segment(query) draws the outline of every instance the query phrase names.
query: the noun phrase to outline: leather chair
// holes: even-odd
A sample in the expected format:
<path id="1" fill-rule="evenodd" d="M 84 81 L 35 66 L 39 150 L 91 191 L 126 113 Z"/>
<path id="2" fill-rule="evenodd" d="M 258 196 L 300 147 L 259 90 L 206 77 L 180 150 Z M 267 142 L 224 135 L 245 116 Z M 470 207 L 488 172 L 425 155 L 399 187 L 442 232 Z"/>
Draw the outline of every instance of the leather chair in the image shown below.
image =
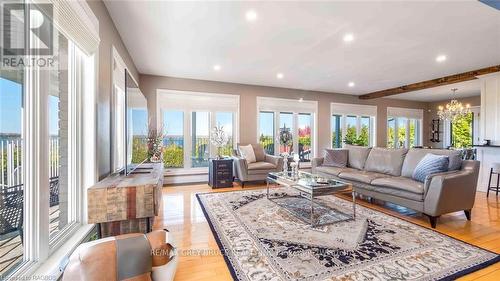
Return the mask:
<path id="1" fill-rule="evenodd" d="M 239 147 L 247 144 L 237 144 L 238 149 L 234 153 L 233 159 L 234 159 L 233 163 L 236 174 L 237 179 L 241 182 L 242 188 L 246 182 L 255 181 L 259 181 L 266 180 L 267 176 L 269 172 L 275 172 L 282 171 L 283 167 L 283 158 L 279 156 L 270 155 L 266 153 L 263 147 L 259 144 L 251 144 L 253 148 L 256 158 L 256 162 L 248 163 L 246 159 L 242 157 L 239 153 Z"/>
<path id="2" fill-rule="evenodd" d="M 169 241 L 169 236 L 167 231 L 163 230 L 157 230 L 146 234 L 138 233 L 125 234 L 113 237 L 109 237 L 81 244 L 73 253 L 70 257 L 69 262 L 63 274 L 62 281 L 119 280 L 149 281 L 152 280 L 173 280 L 178 262 L 178 258 L 175 254 L 175 249 Z"/>

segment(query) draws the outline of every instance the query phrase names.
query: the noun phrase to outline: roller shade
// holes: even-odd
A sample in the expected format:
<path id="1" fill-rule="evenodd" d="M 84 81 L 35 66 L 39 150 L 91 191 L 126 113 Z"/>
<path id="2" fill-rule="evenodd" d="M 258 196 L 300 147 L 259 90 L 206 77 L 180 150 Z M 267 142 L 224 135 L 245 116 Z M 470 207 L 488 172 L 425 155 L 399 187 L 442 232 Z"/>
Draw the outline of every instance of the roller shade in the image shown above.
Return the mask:
<path id="1" fill-rule="evenodd" d="M 52 4 L 53 9 L 52 13 L 54 26 L 83 51 L 88 55 L 92 54 L 98 49 L 100 40 L 99 35 L 99 22 L 88 5 L 85 1 L 39 0 L 34 0 L 33 3 L 48 4 Z"/>
<path id="2" fill-rule="evenodd" d="M 388 107 L 387 110 L 387 115 L 391 117 L 402 117 L 414 119 L 423 119 L 423 110 L 421 109 L 397 108 L 399 107 Z"/>
<path id="3" fill-rule="evenodd" d="M 342 103 L 332 103 L 331 106 L 331 113 L 335 115 L 348 115 L 369 116 L 373 116 L 371 117 L 377 116 L 377 106 L 369 105 L 350 104 Z"/>

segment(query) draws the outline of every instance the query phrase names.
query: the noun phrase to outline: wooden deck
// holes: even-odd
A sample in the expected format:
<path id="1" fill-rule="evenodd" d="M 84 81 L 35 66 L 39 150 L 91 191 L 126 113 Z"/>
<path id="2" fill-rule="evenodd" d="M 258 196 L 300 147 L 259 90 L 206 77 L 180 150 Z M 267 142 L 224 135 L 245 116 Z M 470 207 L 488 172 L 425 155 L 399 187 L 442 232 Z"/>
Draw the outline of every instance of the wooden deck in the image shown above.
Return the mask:
<path id="1" fill-rule="evenodd" d="M 164 187 L 162 199 L 163 203 L 163 211 L 155 223 L 154 228 L 159 229 L 167 228 L 173 235 L 177 246 L 180 251 L 191 250 L 189 255 L 180 256 L 178 268 L 175 279 L 177 281 L 214 280 L 219 281 L 232 280 L 230 273 L 222 256 L 212 253 L 217 252 L 218 247 L 207 222 L 196 198 L 195 193 L 226 191 L 231 190 L 242 190 L 236 183 L 234 188 L 213 190 L 206 184 L 172 186 Z M 490 195 L 487 200 L 485 193 L 477 193 L 475 206 L 472 212 L 472 221 L 467 221 L 463 212 L 452 213 L 441 217 L 438 221 L 437 231 L 444 233 L 456 238 L 500 254 L 500 199 Z M 402 207 L 377 201 L 372 203 L 359 199 L 358 204 L 397 216 L 425 227 L 429 227 L 428 219 L 421 214 Z M 461 280 L 500 280 L 500 262 L 461 278 Z M 245 185 L 245 189 L 264 188 L 266 185 Z M 345 199 L 350 200 L 350 196 L 346 195 Z"/>
<path id="2" fill-rule="evenodd" d="M 18 264 L 23 261 L 23 246 L 19 234 L 15 233 L 11 235 L 5 235 L 11 237 L 0 239 L 0 277 L 6 273 Z M 57 233 L 58 229 L 59 219 L 59 205 L 54 205 L 56 206 L 50 207 L 50 233 L 53 234 Z"/>

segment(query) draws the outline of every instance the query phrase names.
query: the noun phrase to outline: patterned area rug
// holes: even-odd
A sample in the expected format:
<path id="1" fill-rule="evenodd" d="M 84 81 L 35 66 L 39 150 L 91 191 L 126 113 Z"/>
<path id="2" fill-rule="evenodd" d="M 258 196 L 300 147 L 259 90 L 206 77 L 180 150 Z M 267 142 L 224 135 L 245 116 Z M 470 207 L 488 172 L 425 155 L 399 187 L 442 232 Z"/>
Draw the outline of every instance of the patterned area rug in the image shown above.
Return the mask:
<path id="1" fill-rule="evenodd" d="M 348 219 L 328 226 L 313 227 L 295 216 L 301 213 L 307 214 L 309 205 L 299 201 L 291 202 L 301 206 L 305 210 L 288 210 L 282 205 L 286 203 L 282 201 L 278 204 L 267 199 L 265 190 L 240 191 L 199 194 L 197 196 L 221 250 L 235 280 L 452 280 L 466 274 L 500 261 L 499 255 L 403 220 L 358 205 L 356 220 Z M 352 203 L 333 196 L 318 197 L 318 202 L 342 214 L 352 214 Z M 296 195 L 292 189 L 286 188 L 272 189 L 273 197 L 283 194 Z M 324 216 L 332 216 L 331 212 L 326 209 L 317 213 L 319 221 Z M 296 198 L 280 199 L 281 200 L 298 200 Z"/>

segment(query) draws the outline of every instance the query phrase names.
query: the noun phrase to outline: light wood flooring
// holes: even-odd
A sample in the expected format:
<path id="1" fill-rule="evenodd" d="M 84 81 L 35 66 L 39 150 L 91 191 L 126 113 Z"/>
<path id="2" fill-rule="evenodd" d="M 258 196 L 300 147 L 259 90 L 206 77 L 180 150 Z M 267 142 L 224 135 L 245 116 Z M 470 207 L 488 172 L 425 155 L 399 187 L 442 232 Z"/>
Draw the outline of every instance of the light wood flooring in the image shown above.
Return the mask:
<path id="1" fill-rule="evenodd" d="M 218 247 L 209 226 L 194 194 L 199 193 L 238 190 L 243 189 L 238 185 L 229 189 L 225 188 L 213 190 L 206 184 L 197 184 L 195 185 L 185 185 L 167 186 L 163 188 L 162 212 L 155 222 L 154 229 L 161 229 L 166 228 L 171 232 L 181 255 L 175 280 L 180 281 L 209 280 L 232 280 L 230 273 L 223 258 L 218 252 Z M 486 193 L 477 193 L 475 206 L 472 212 L 472 221 L 467 221 L 462 211 L 443 216 L 439 219 L 436 230 L 461 240 L 495 252 L 500 254 L 500 199 L 493 194 L 487 200 Z M 391 214 L 426 227 L 430 227 L 427 218 L 421 214 L 408 209 L 391 204 L 377 201 L 370 203 L 364 200 L 356 200 L 360 204 L 387 213 Z M 484 269 L 477 271 L 462 278 L 459 280 L 500 280 L 500 262 Z M 247 184 L 244 189 L 264 188 L 265 184 Z M 349 195 L 344 197 L 349 200 Z"/>

